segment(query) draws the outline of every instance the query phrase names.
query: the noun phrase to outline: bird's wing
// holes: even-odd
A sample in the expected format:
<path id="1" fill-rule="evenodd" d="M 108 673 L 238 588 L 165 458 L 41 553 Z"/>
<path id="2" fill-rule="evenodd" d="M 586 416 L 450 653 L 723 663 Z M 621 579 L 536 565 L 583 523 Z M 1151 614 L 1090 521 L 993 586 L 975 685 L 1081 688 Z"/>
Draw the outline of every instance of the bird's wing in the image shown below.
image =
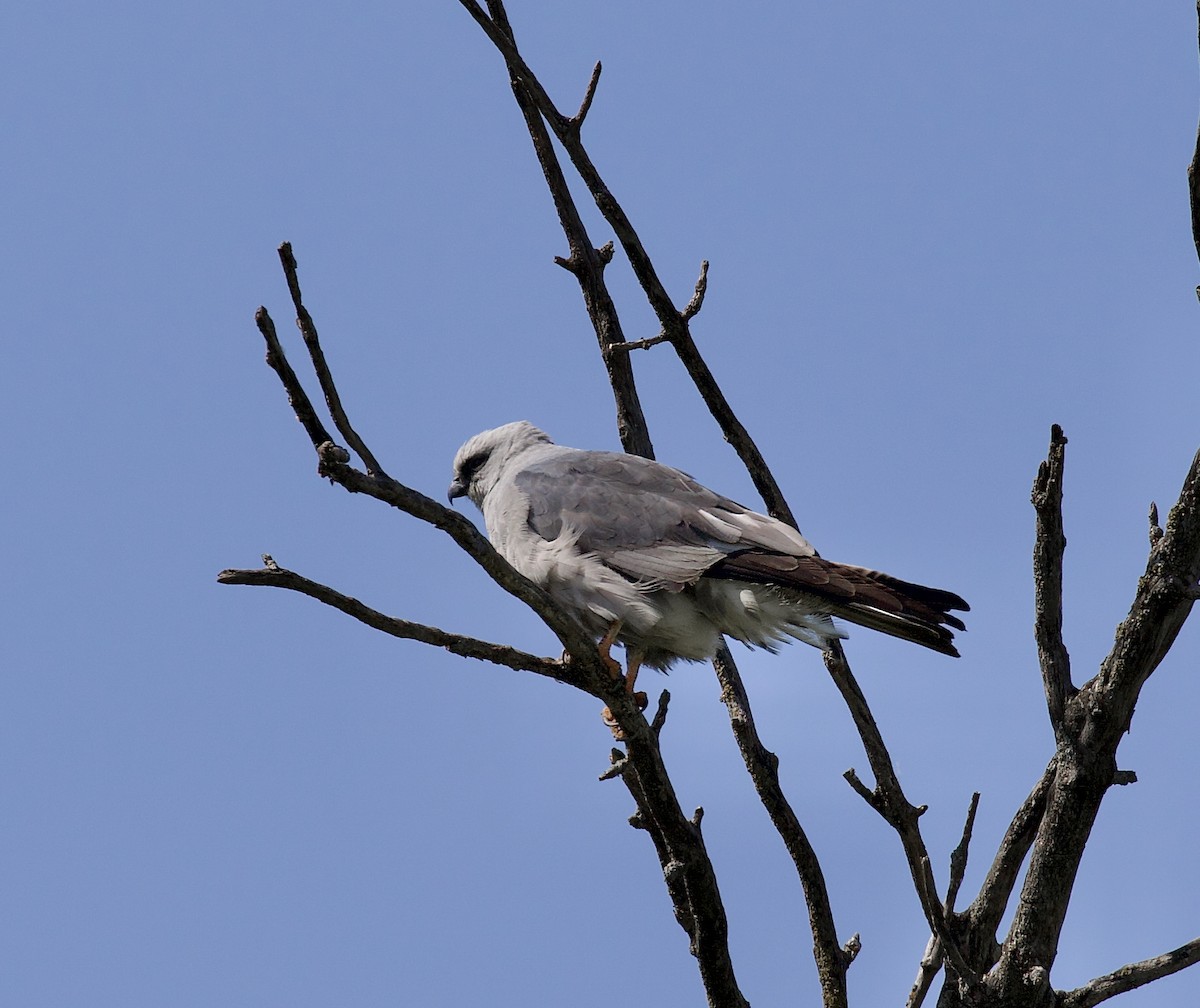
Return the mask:
<path id="1" fill-rule="evenodd" d="M 754 512 L 704 487 L 686 474 L 653 461 L 620 453 L 561 449 L 529 463 L 513 476 L 515 485 L 529 499 L 529 524 L 543 539 L 554 540 L 565 534 L 575 538 L 579 548 L 647 587 L 677 590 L 690 584 L 725 557 L 744 550 L 761 549 L 802 557 L 816 554 L 811 545 L 790 526 Z"/>

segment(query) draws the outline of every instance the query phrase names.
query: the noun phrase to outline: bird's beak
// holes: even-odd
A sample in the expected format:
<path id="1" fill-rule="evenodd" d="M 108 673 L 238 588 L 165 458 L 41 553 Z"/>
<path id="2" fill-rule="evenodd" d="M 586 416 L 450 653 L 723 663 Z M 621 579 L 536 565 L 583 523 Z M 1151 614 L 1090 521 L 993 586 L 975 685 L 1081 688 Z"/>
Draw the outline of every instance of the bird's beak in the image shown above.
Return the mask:
<path id="1" fill-rule="evenodd" d="M 467 495 L 467 490 L 464 484 L 456 478 L 449 486 L 447 498 L 449 503 L 452 505 L 455 499 Z"/>

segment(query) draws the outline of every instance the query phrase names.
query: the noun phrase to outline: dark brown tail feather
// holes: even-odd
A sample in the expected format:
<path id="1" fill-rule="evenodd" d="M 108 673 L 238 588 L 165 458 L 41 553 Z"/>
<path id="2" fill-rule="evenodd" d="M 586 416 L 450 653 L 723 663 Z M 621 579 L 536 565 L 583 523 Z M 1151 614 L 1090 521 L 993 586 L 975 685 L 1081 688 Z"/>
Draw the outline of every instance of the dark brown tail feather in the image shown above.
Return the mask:
<path id="1" fill-rule="evenodd" d="M 769 552 L 745 551 L 728 557 L 706 572 L 706 576 L 743 580 L 794 589 L 827 601 L 829 614 L 951 656 L 958 657 L 950 628 L 965 630 L 965 624 L 947 610 L 969 611 L 969 605 L 955 593 L 912 583 L 870 569 L 828 561 L 818 557 L 799 557 Z"/>

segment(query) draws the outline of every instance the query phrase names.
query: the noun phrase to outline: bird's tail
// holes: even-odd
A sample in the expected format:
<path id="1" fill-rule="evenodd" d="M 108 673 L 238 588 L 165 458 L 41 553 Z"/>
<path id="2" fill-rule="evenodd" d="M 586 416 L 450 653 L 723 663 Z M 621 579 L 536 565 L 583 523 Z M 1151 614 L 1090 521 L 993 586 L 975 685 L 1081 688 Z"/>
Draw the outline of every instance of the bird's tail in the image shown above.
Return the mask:
<path id="1" fill-rule="evenodd" d="M 953 643 L 952 629 L 963 631 L 966 625 L 949 611 L 969 611 L 969 605 L 955 593 L 904 581 L 887 574 L 865 568 L 833 562 L 816 556 L 806 557 L 756 551 L 749 551 L 728 556 L 716 569 L 709 569 L 708 575 L 772 584 L 800 592 L 809 599 L 818 599 L 829 614 L 954 657 L 960 656 Z"/>

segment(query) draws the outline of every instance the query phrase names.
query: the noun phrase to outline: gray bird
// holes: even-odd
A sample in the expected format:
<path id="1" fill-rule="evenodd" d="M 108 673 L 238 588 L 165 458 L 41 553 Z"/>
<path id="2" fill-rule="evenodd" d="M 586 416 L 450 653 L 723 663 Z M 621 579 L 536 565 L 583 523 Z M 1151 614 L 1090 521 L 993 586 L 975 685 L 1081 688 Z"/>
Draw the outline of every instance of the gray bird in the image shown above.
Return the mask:
<path id="1" fill-rule="evenodd" d="M 456 452 L 449 498 L 468 497 L 481 509 L 492 545 L 513 567 L 542 588 L 599 640 L 604 658 L 615 641 L 625 646 L 629 690 L 641 665 L 663 670 L 680 660 L 695 662 L 712 658 L 723 635 L 772 651 L 790 637 L 828 651 L 833 640 L 847 636 L 832 621 L 833 616 L 957 657 L 950 628 L 965 630 L 964 623 L 947 610 L 969 611 L 968 603 L 954 593 L 906 582 L 880 572 L 824 560 L 798 531 L 782 521 L 757 513 L 704 487 L 686 474 L 652 460 L 617 452 L 579 450 L 554 444 L 544 432 L 524 420 L 477 434 Z"/>

